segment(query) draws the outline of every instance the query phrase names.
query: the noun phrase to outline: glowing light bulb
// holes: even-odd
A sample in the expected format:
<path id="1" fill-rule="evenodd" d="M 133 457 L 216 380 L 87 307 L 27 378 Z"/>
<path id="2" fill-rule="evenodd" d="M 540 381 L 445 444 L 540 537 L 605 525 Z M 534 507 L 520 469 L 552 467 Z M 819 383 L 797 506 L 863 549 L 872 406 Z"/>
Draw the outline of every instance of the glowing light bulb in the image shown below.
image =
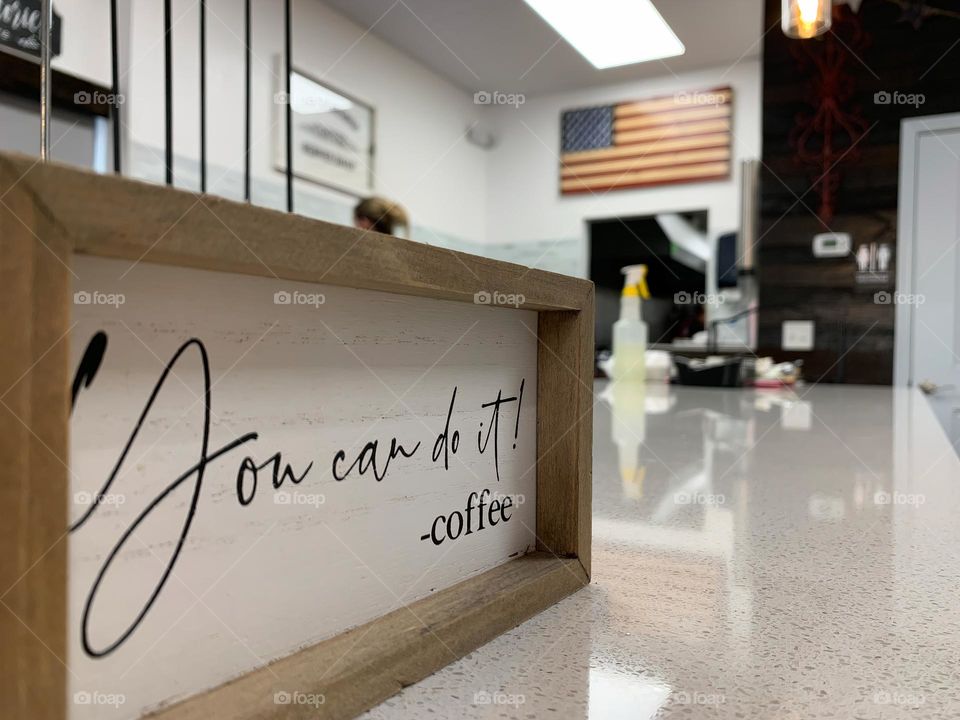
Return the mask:
<path id="1" fill-rule="evenodd" d="M 789 37 L 803 39 L 811 38 L 826 32 L 831 27 L 831 0 L 782 0 L 782 27 L 785 34 Z"/>
<path id="2" fill-rule="evenodd" d="M 801 23 L 807 26 L 812 26 L 816 21 L 820 4 L 818 0 L 797 0 L 797 6 Z"/>

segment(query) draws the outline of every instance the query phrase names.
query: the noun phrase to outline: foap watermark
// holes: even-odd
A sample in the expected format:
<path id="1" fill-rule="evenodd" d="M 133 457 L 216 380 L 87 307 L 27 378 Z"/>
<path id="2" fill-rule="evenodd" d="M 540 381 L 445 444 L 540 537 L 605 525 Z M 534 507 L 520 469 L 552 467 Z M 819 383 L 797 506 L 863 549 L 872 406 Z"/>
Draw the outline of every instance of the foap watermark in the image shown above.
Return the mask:
<path id="1" fill-rule="evenodd" d="M 699 91 L 693 92 L 681 91 L 674 94 L 674 102 L 679 105 L 719 105 L 724 104 L 727 100 L 727 94 L 720 92 L 709 92 Z"/>
<path id="2" fill-rule="evenodd" d="M 874 303 L 880 305 L 915 305 L 919 306 L 925 304 L 925 295 L 921 294 L 916 294 L 902 293 L 898 291 L 893 292 L 885 291 L 879 291 L 874 294 Z"/>
<path id="3" fill-rule="evenodd" d="M 307 293 L 299 291 L 278 291 L 274 293 L 273 301 L 275 305 L 293 305 L 312 306 L 316 308 L 325 303 L 325 295 L 321 293 Z"/>
<path id="4" fill-rule="evenodd" d="M 879 491 L 874 494 L 874 503 L 877 505 L 904 505 L 917 507 L 926 503 L 926 499 L 924 494 L 908 493 Z"/>
<path id="5" fill-rule="evenodd" d="M 873 696 L 873 703 L 880 705 L 888 705 L 909 706 L 914 707 L 923 705 L 926 701 L 926 696 L 922 693 L 894 689 L 890 690 L 883 689 L 875 692 Z"/>
<path id="6" fill-rule="evenodd" d="M 108 706 L 118 708 L 126 702 L 126 698 L 124 694 L 120 693 L 109 693 L 96 690 L 80 690 L 73 693 L 73 703 L 79 705 L 93 705 Z"/>
<path id="7" fill-rule="evenodd" d="M 295 690 L 293 691 L 278 691 L 274 693 L 274 704 L 279 705 L 294 705 L 307 706 L 317 708 L 325 703 L 325 695 L 320 693 L 307 693 Z"/>
<path id="8" fill-rule="evenodd" d="M 521 93 L 509 93 L 498 91 L 488 91 L 482 90 L 474 93 L 474 103 L 478 105 L 510 105 L 517 108 L 525 103 L 525 95 Z"/>
<path id="9" fill-rule="evenodd" d="M 695 492 L 679 492 L 674 494 L 674 503 L 680 505 L 694 505 L 717 506 L 725 504 L 725 496 L 722 494 L 710 494 Z"/>
<path id="10" fill-rule="evenodd" d="M 909 105 L 918 108 L 925 103 L 925 95 L 921 93 L 905 93 L 898 91 L 889 91 L 883 90 L 875 93 L 873 102 L 877 105 Z"/>
<path id="11" fill-rule="evenodd" d="M 678 691 L 673 694 L 673 703 L 680 705 L 690 705 L 713 706 L 720 705 L 726 702 L 725 695 L 721 693 L 712 693 L 697 691 Z"/>
<path id="12" fill-rule="evenodd" d="M 306 493 L 296 492 L 280 491 L 274 494 L 274 503 L 281 505 L 296 505 L 294 506 L 304 505 L 316 507 L 325 504 L 325 495 L 316 493 Z"/>
<path id="13" fill-rule="evenodd" d="M 125 304 L 125 295 L 121 293 L 105 293 L 97 291 L 76 291 L 73 297 L 75 305 L 107 305 L 117 308 L 121 305 Z"/>
<path id="14" fill-rule="evenodd" d="M 517 693 L 509 693 L 502 691 L 496 691 L 492 693 L 488 691 L 482 690 L 474 693 L 473 702 L 474 705 L 507 705 L 517 707 L 525 702 L 525 695 Z"/>
<path id="15" fill-rule="evenodd" d="M 474 303 L 480 305 L 486 305 L 509 306 L 517 308 L 525 303 L 525 295 L 517 293 L 505 293 L 497 291 L 481 291 L 474 294 Z"/>
<path id="16" fill-rule="evenodd" d="M 725 298 L 722 294 L 710 293 L 680 291 L 674 294 L 674 303 L 678 305 L 719 305 L 725 303 Z"/>
<path id="17" fill-rule="evenodd" d="M 503 493 L 496 491 L 490 495 L 490 501 L 497 500 L 501 502 L 509 498 L 511 502 L 514 506 L 517 506 L 525 504 L 525 495 L 520 493 L 512 494 Z"/>
<path id="18" fill-rule="evenodd" d="M 125 495 L 115 493 L 95 494 L 84 491 L 74 492 L 74 502 L 78 505 L 82 505 L 87 506 L 95 503 L 99 505 L 114 505 L 118 507 L 123 505 L 126 501 Z"/>
<path id="19" fill-rule="evenodd" d="M 313 113 L 322 113 L 337 109 L 328 98 L 322 95 L 312 95 L 303 93 L 297 94 L 289 94 L 284 91 L 279 91 L 273 94 L 273 103 L 280 106 L 292 105 L 295 112 L 308 114 Z M 342 140 L 338 133 L 337 138 Z"/>
<path id="20" fill-rule="evenodd" d="M 92 92 L 84 91 L 79 91 L 74 94 L 74 104 L 86 106 L 93 105 L 100 105 L 119 106 L 126 102 L 123 94 L 106 93 L 96 90 Z"/>

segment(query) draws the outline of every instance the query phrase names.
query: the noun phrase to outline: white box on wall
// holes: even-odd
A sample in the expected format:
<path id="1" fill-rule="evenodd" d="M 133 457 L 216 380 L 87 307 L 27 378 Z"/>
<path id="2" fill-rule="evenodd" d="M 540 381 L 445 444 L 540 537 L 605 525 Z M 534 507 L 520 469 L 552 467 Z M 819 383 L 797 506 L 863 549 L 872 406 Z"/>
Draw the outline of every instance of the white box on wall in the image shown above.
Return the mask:
<path id="1" fill-rule="evenodd" d="M 814 349 L 815 326 L 813 321 L 807 320 L 792 320 L 782 322 L 782 350 L 805 351 L 809 351 Z"/>

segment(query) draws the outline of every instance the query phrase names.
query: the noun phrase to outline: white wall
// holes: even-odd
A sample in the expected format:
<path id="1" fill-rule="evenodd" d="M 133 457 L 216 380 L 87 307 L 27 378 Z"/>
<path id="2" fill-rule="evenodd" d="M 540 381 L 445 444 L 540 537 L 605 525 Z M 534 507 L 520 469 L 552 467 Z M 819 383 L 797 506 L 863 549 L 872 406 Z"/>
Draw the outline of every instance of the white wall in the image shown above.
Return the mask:
<path id="1" fill-rule="evenodd" d="M 519 108 L 496 106 L 494 129 L 499 139 L 488 165 L 488 225 L 490 242 L 523 242 L 582 238 L 586 244 L 586 220 L 618 216 L 629 217 L 665 211 L 707 209 L 710 235 L 714 236 L 739 227 L 739 161 L 760 156 L 761 142 L 760 116 L 761 66 L 758 59 L 744 60 L 732 68 L 717 69 L 527 99 Z M 728 84 L 734 89 L 734 175 L 727 181 L 671 185 L 658 188 L 611 191 L 607 193 L 561 196 L 559 190 L 560 114 L 562 110 L 711 88 Z"/>
<path id="2" fill-rule="evenodd" d="M 485 236 L 486 152 L 466 142 L 465 131 L 478 115 L 478 109 L 464 92 L 316 0 L 295 0 L 293 10 L 294 66 L 370 104 L 376 108 L 375 191 L 405 204 L 415 223 L 480 243 Z M 242 171 L 243 135 L 243 3 L 232 0 L 208 0 L 208 159 L 211 169 L 208 179 L 214 191 L 222 168 Z M 278 106 L 272 102 L 282 76 L 276 63 L 283 51 L 283 3 L 279 0 L 259 0 L 253 4 L 253 106 L 251 167 L 255 180 L 252 193 L 257 204 L 276 204 L 276 192 L 266 193 L 265 184 L 282 186 L 284 176 L 273 169 L 271 152 Z M 162 4 L 151 0 L 133 0 L 131 68 L 127 85 L 130 134 L 134 143 L 155 147 L 160 154 L 164 146 Z M 198 5 L 192 0 L 173 1 L 175 78 L 174 127 L 176 153 L 197 157 L 199 153 Z M 297 181 L 297 190 L 327 195 L 306 182 Z M 177 169 L 178 184 L 195 187 L 195 181 Z M 344 205 L 355 201 L 340 195 Z"/>
<path id="3" fill-rule="evenodd" d="M 54 0 L 54 9 L 61 17 L 63 23 L 61 34 L 61 53 L 50 62 L 53 67 L 105 86 L 110 86 L 112 80 L 110 48 L 110 0 Z"/>
<path id="4" fill-rule="evenodd" d="M 475 105 L 469 94 L 316 0 L 294 0 L 294 59 L 300 69 L 376 107 L 375 191 L 404 203 L 425 240 L 444 244 L 433 233 L 462 244 L 516 245 L 504 258 L 584 274 L 586 270 L 586 219 L 707 208 L 711 237 L 739 225 L 739 160 L 760 157 L 760 61 L 748 58 L 735 66 L 526 99 L 521 107 Z M 560 112 L 567 109 L 725 85 L 734 87 L 734 172 L 731 180 L 561 197 L 559 191 Z M 208 183 L 211 191 L 240 199 L 243 146 L 243 3 L 236 0 L 208 0 Z M 127 134 L 125 173 L 163 181 L 164 113 L 162 3 L 155 0 L 130 0 L 131 18 L 120 23 L 132 39 L 129 58 L 121 62 L 124 118 Z M 271 164 L 277 110 L 272 98 L 281 75 L 275 64 L 283 51 L 283 0 L 257 0 L 253 5 L 253 202 L 282 208 L 284 178 Z M 194 0 L 173 0 L 175 81 L 174 130 L 176 185 L 198 188 L 196 161 L 199 155 L 198 4 Z M 109 85 L 109 0 L 56 0 L 65 24 L 63 56 L 56 61 L 59 68 Z M 315 215 L 339 222 L 349 222 L 353 199 L 298 180 L 298 211 L 310 204 Z M 478 120 L 494 129 L 500 141 L 491 152 L 472 145 L 463 137 L 468 126 Z M 322 203 L 300 203 L 302 197 Z"/>
<path id="5" fill-rule="evenodd" d="M 109 42 L 100 42 L 100 33 L 109 40 L 109 0 L 55 0 L 54 6 L 63 23 L 61 34 L 60 54 L 51 59 L 52 68 L 107 86 L 111 83 Z M 106 120 L 68 111 L 58 106 L 52 109 L 52 121 L 50 129 L 51 156 L 54 161 L 90 168 L 106 168 L 108 129 Z M 39 116 L 39 98 L 28 99 L 3 92 L 0 96 L 0 150 L 39 155 L 41 142 Z M 94 42 L 88 42 L 87 36 L 93 36 Z"/>
<path id="6" fill-rule="evenodd" d="M 53 112 L 50 128 L 51 146 L 51 156 L 54 161 L 84 167 L 95 167 L 98 161 L 106 157 L 105 146 L 103 154 L 99 153 L 101 146 L 97 141 L 106 139 L 106 121 L 101 118 L 93 118 L 56 108 Z M 38 113 L 38 104 L 3 92 L 0 96 L 0 151 L 12 151 L 39 156 L 41 140 Z"/>

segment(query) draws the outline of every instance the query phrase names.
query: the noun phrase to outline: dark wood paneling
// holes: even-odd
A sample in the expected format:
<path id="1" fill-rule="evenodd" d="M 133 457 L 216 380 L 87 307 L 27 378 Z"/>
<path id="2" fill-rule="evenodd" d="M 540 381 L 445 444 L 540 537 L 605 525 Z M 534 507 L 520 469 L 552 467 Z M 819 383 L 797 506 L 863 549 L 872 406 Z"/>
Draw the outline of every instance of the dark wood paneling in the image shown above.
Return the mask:
<path id="1" fill-rule="evenodd" d="M 829 230 L 852 233 L 854 248 L 862 242 L 896 243 L 900 123 L 903 118 L 960 111 L 960 19 L 929 14 L 917 26 L 900 5 L 960 11 L 957 2 L 900 3 L 889 0 L 864 0 L 856 16 L 846 4 L 835 8 L 834 38 L 801 41 L 787 39 L 776 27 L 764 36 L 763 83 L 763 169 L 761 175 L 761 237 L 758 250 L 760 304 L 759 352 L 780 359 L 804 358 L 807 378 L 826 382 L 891 383 L 893 370 L 894 306 L 875 301 L 875 293 L 883 287 L 856 286 L 854 258 L 822 260 L 812 257 L 812 235 Z M 823 170 L 802 163 L 791 139 L 803 117 L 813 115 L 819 98 L 840 88 L 839 111 L 858 120 L 867 131 L 849 154 L 833 168 L 837 181 L 831 218 L 822 218 L 820 190 L 813 184 Z M 780 350 L 782 320 L 807 318 L 816 322 L 816 351 L 807 354 Z M 831 41 L 843 68 L 835 84 L 822 82 L 805 49 L 823 61 Z M 875 94 L 883 92 L 923 95 L 923 102 L 916 105 L 875 103 Z M 781 1 L 766 0 L 766 28 L 780 20 Z M 822 148 L 822 133 L 815 133 L 808 149 Z M 845 149 L 851 144 L 843 135 L 835 136 L 835 146 Z"/>
<path id="2" fill-rule="evenodd" d="M 51 97 L 53 106 L 82 114 L 109 117 L 110 113 L 109 96 L 112 91 L 107 87 L 54 69 L 52 74 Z M 0 50 L 0 90 L 39 103 L 40 89 L 40 67 L 37 62 Z M 85 93 L 84 102 L 78 102 L 77 98 L 81 93 Z"/>

